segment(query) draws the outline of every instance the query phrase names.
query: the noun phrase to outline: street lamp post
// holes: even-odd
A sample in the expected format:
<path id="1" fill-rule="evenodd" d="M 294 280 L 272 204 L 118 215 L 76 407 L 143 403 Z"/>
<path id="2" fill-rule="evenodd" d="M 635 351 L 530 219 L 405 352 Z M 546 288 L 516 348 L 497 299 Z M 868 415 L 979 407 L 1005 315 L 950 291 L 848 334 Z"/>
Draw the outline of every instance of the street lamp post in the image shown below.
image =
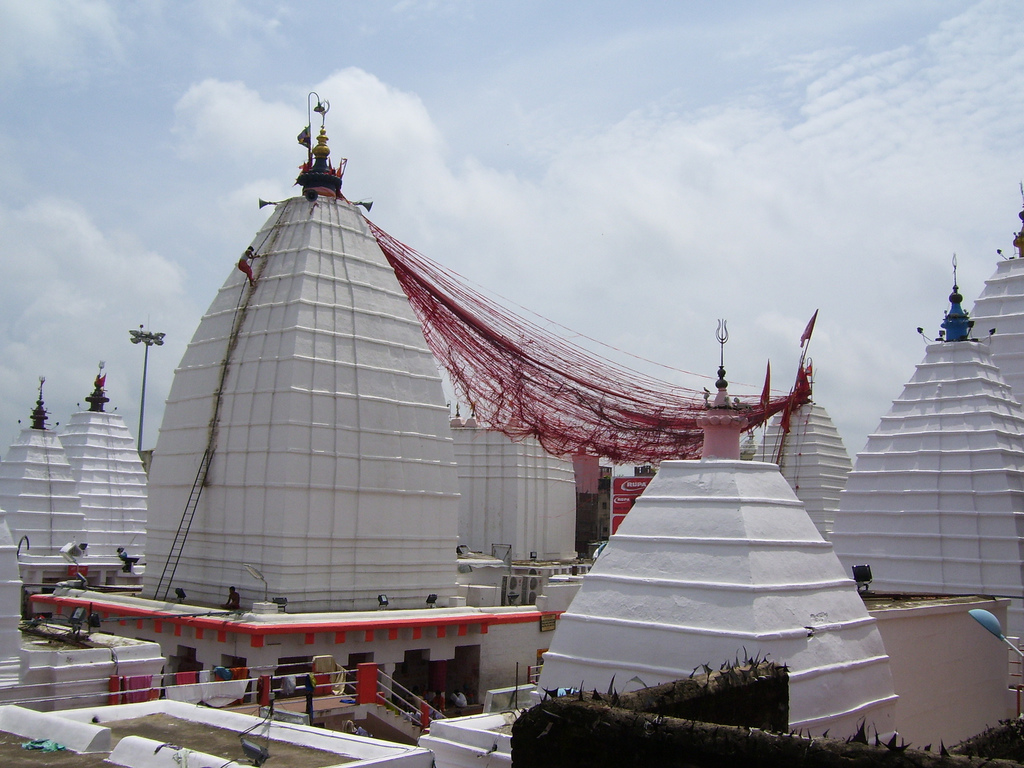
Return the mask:
<path id="1" fill-rule="evenodd" d="M 164 342 L 165 333 L 156 333 L 144 331 L 144 326 L 140 325 L 139 330 L 129 330 L 132 344 L 144 343 L 145 347 L 143 372 L 137 449 L 142 452 L 143 426 L 145 403 L 149 348 L 153 345 L 161 346 Z"/>
<path id="2" fill-rule="evenodd" d="M 1011 641 L 1004 635 L 1001 625 L 997 617 L 987 610 L 981 609 L 973 609 L 968 611 L 969 615 L 987 631 L 1010 647 L 1020 657 L 1024 668 L 1024 653 Z M 1017 685 L 1017 706 L 1018 718 L 1021 714 L 1021 697 L 1022 689 L 1021 685 Z"/>

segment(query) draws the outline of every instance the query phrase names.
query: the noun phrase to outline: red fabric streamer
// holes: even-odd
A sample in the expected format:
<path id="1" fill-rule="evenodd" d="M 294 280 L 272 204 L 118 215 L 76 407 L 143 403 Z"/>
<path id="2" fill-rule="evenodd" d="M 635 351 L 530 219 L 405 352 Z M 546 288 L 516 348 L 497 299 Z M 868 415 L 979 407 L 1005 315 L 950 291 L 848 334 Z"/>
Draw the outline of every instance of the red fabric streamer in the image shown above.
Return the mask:
<path id="1" fill-rule="evenodd" d="M 770 380 L 771 376 L 770 361 L 767 362 L 766 373 L 763 387 L 759 403 L 761 408 L 764 409 L 770 401 Z"/>
<path id="2" fill-rule="evenodd" d="M 675 458 L 696 458 L 700 453 L 704 435 L 697 421 L 707 408 L 703 392 L 662 382 L 583 351 L 463 286 L 455 276 L 367 221 L 421 323 L 428 346 L 448 374 L 457 392 L 487 425 L 513 439 L 535 437 L 550 454 L 561 456 L 588 453 L 621 463 L 646 463 Z M 760 425 L 773 415 L 793 405 L 794 395 L 746 405 L 750 429 Z"/>
<path id="3" fill-rule="evenodd" d="M 800 346 L 803 347 L 810 340 L 815 324 L 818 313 L 818 310 L 816 310 L 806 327 L 800 339 Z"/>

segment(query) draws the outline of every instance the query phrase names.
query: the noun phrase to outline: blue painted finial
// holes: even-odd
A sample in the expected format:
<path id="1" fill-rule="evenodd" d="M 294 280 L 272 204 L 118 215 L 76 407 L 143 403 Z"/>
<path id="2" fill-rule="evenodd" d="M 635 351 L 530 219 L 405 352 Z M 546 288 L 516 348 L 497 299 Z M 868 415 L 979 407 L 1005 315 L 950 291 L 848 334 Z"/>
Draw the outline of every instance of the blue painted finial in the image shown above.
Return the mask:
<path id="1" fill-rule="evenodd" d="M 952 261 L 954 282 L 952 294 L 948 297 L 951 305 L 940 326 L 944 329 L 944 340 L 948 342 L 968 340 L 973 323 L 962 306 L 963 297 L 959 291 L 957 283 L 957 261 L 955 253 Z"/>

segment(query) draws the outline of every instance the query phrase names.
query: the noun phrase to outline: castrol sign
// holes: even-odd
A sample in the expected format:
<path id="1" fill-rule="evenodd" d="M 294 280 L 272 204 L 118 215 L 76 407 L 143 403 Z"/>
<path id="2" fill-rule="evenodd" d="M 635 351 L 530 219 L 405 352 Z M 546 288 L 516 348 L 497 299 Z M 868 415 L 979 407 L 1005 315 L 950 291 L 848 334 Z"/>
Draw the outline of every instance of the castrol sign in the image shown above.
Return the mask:
<path id="1" fill-rule="evenodd" d="M 641 495 L 653 478 L 653 476 L 640 476 L 638 477 L 616 477 L 612 479 L 611 531 L 614 535 L 624 518 L 633 506 L 637 497 Z"/>

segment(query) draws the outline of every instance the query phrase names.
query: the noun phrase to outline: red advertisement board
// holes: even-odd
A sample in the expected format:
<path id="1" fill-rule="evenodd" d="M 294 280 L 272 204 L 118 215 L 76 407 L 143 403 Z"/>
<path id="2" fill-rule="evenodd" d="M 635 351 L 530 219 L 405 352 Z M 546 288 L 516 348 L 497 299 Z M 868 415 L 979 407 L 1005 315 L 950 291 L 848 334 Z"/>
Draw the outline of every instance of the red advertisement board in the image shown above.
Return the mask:
<path id="1" fill-rule="evenodd" d="M 654 476 L 635 476 L 633 477 L 614 477 L 612 481 L 611 534 L 614 534 L 624 518 L 633 506 L 637 497 L 641 495 Z"/>

